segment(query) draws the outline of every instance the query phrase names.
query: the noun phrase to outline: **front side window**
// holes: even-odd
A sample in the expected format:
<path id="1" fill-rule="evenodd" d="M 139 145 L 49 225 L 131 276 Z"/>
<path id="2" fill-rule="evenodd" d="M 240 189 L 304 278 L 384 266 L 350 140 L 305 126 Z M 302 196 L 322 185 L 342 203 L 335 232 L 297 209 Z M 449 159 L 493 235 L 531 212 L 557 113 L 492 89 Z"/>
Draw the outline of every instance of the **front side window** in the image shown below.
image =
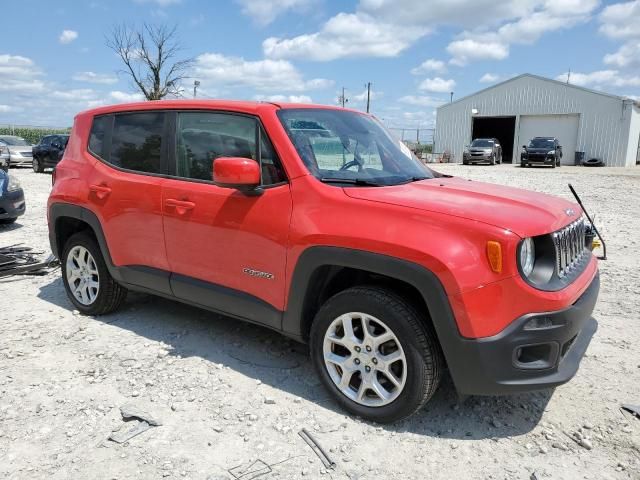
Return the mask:
<path id="1" fill-rule="evenodd" d="M 434 177 L 434 173 L 416 159 L 406 147 L 392 137 L 378 121 L 370 116 L 345 110 L 304 108 L 306 109 L 281 109 L 277 114 L 302 160 L 313 175 L 326 183 L 374 185 L 381 186 L 399 184 Z"/>
<path id="2" fill-rule="evenodd" d="M 220 157 L 240 157 L 252 159 L 262 164 L 263 185 L 278 183 L 285 180 L 284 173 L 271 144 L 256 120 L 246 116 L 222 113 L 196 112 L 182 112 L 178 114 L 176 152 L 177 163 L 176 170 L 177 176 L 191 179 L 212 181 L 213 161 Z M 256 144 L 257 131 L 260 127 L 261 146 L 259 159 Z"/>
<path id="3" fill-rule="evenodd" d="M 163 135 L 165 114 L 161 112 L 146 112 L 116 115 L 114 119 L 110 156 L 108 161 L 115 166 L 130 170 L 148 173 L 161 173 L 161 157 L 163 141 Z"/>
<path id="4" fill-rule="evenodd" d="M 44 146 L 46 146 L 50 145 L 52 137 L 48 136 L 42 138 L 40 144 Z"/>

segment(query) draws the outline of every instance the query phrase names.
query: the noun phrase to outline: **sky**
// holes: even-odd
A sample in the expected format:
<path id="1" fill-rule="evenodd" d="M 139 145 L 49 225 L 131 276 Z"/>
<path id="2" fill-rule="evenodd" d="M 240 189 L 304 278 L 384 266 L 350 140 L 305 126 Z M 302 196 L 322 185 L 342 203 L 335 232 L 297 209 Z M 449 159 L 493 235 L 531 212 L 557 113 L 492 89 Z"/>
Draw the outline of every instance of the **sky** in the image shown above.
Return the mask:
<path id="1" fill-rule="evenodd" d="M 200 81 L 198 97 L 336 104 L 343 87 L 350 107 L 365 110 L 367 81 L 372 83 L 371 110 L 390 127 L 432 129 L 437 105 L 462 97 L 525 72 L 565 81 L 570 70 L 570 83 L 640 100 L 640 0 L 621 2 L 590 0 L 213 0 L 22 0 L 4 2 L 0 47 L 0 124 L 70 126 L 76 113 L 96 106 L 141 100 L 116 54 L 107 47 L 105 39 L 117 24 L 138 27 L 143 24 L 175 26 L 182 47 L 181 58 L 194 58 L 182 95 L 192 97 L 194 80 Z"/>

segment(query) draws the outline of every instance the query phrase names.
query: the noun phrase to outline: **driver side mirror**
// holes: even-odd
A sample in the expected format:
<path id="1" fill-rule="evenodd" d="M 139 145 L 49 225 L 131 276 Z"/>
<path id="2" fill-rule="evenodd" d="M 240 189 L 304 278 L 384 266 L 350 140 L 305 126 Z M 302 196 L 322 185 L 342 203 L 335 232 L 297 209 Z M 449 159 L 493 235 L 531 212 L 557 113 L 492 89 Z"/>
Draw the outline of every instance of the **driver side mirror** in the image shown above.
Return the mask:
<path id="1" fill-rule="evenodd" d="M 51 146 L 57 149 L 62 149 L 62 148 L 61 144 L 57 142 L 54 142 L 50 145 L 53 145 Z"/>
<path id="2" fill-rule="evenodd" d="M 216 185 L 223 188 L 234 188 L 248 195 L 259 195 L 264 192 L 260 186 L 261 179 L 259 163 L 250 158 L 234 157 L 220 157 L 213 160 L 213 180 Z"/>

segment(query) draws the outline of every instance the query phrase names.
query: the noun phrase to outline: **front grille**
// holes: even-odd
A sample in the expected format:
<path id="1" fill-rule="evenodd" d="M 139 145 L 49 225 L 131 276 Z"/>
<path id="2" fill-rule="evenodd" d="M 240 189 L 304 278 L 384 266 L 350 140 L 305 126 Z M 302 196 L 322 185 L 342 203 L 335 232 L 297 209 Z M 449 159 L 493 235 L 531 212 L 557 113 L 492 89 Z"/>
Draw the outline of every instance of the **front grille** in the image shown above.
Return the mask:
<path id="1" fill-rule="evenodd" d="M 582 257 L 587 251 L 585 241 L 585 235 L 586 225 L 582 218 L 556 232 L 552 235 L 555 248 L 556 258 L 556 267 L 557 275 L 561 278 L 565 277 L 578 264 Z"/>

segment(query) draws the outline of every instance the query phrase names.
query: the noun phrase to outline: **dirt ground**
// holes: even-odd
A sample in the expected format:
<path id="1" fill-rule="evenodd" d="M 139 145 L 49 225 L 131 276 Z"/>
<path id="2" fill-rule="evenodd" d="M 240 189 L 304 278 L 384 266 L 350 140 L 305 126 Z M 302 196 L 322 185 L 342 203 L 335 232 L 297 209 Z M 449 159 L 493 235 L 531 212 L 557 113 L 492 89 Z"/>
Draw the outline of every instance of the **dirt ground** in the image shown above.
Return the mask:
<path id="1" fill-rule="evenodd" d="M 42 277 L 23 277 L 0 282 L 0 478 L 57 479 L 269 479 L 273 478 L 392 479 L 640 479 L 640 420 L 620 411 L 621 403 L 640 404 L 640 338 L 639 332 L 640 280 L 640 168 L 626 169 L 563 167 L 559 169 L 445 165 L 439 171 L 469 178 L 533 189 L 570 198 L 569 181 L 578 189 L 609 244 L 609 260 L 601 262 L 602 288 L 594 315 L 601 324 L 575 379 L 556 390 L 502 398 L 473 397 L 460 404 L 450 381 L 446 380 L 430 403 L 419 414 L 392 426 L 378 426 L 345 415 L 328 396 L 316 378 L 305 349 L 274 332 L 163 299 L 131 293 L 122 312 L 98 318 L 79 316 L 67 299 L 58 270 Z M 52 178 L 26 169 L 15 171 L 25 190 L 29 212 L 11 227 L 0 227 L 0 246 L 22 243 L 48 252 L 45 205 Z M 119 408 L 127 403 L 145 411 L 163 423 L 122 444 L 107 440 L 114 430 L 131 428 L 131 422 L 124 426 Z M 336 469 L 327 469 L 297 433 L 304 427 L 312 433 L 336 463 Z M 570 437 L 578 434 L 582 445 Z"/>

